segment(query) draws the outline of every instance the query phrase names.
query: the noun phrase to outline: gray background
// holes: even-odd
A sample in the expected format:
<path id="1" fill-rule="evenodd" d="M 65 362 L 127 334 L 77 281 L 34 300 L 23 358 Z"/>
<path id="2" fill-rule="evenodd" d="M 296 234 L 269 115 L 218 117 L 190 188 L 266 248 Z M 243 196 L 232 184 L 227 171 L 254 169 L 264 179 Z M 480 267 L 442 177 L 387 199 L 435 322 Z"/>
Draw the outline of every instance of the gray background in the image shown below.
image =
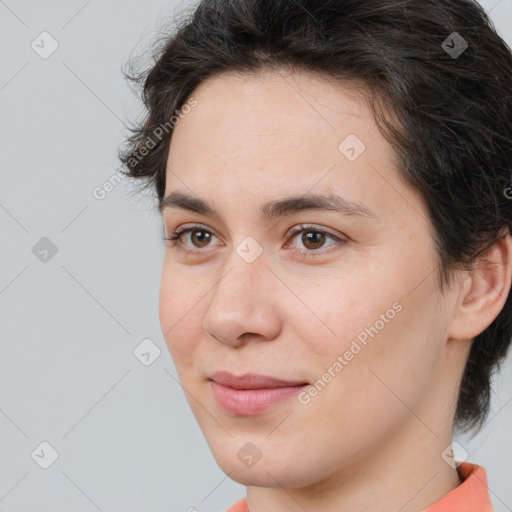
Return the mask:
<path id="1" fill-rule="evenodd" d="M 89 0 L 46 1 L 0 0 L 0 139 L 1 149 L 0 228 L 2 235 L 0 275 L 0 510 L 33 512 L 114 511 L 179 511 L 220 512 L 245 494 L 245 488 L 229 479 L 218 467 L 187 404 L 160 329 L 158 314 L 158 291 L 163 252 L 161 224 L 148 197 L 132 195 L 124 181 L 98 200 L 92 192 L 117 174 L 116 150 L 126 133 L 122 121 L 140 115 L 140 103 L 121 76 L 121 66 L 150 43 L 158 23 L 189 2 Z M 512 402 L 512 361 L 510 357 L 496 381 L 491 416 L 484 430 L 473 439 L 455 438 L 469 453 L 469 461 L 486 466 L 492 498 L 497 511 L 512 510 Z M 512 45 L 512 0 L 490 0 L 481 2 L 492 17 L 501 35 Z M 57 50 L 45 60 L 30 46 L 35 39 L 40 52 L 51 49 L 51 39 L 38 37 L 45 30 L 58 44 Z M 143 348 L 151 347 L 147 366 L 133 353 L 138 345 L 147 339 Z M 42 442 L 49 443 L 59 456 L 46 470 L 40 466 L 51 462 L 51 449 Z"/>

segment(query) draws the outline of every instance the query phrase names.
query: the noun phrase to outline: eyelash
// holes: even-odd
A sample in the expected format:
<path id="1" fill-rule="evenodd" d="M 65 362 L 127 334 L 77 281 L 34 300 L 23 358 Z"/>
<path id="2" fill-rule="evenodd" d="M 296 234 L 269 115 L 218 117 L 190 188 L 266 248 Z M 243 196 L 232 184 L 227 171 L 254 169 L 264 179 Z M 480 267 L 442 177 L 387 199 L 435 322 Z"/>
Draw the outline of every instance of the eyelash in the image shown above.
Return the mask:
<path id="1" fill-rule="evenodd" d="M 183 226 L 173 232 L 171 237 L 166 237 L 162 240 L 171 242 L 171 247 L 175 248 L 179 244 L 181 239 L 184 234 L 198 230 L 212 234 L 212 232 L 200 225 L 190 225 L 188 224 Z M 346 244 L 347 240 L 338 237 L 328 231 L 320 229 L 313 225 L 309 225 L 301 224 L 289 232 L 288 236 L 292 237 L 300 233 L 309 232 L 323 234 L 328 236 L 342 244 Z M 305 250 L 295 249 L 295 252 L 301 257 L 316 257 L 324 255 L 326 252 L 320 252 L 317 250 Z M 193 253 L 197 251 L 202 251 L 202 249 L 192 249 L 182 246 L 185 248 L 179 248 L 187 253 Z"/>

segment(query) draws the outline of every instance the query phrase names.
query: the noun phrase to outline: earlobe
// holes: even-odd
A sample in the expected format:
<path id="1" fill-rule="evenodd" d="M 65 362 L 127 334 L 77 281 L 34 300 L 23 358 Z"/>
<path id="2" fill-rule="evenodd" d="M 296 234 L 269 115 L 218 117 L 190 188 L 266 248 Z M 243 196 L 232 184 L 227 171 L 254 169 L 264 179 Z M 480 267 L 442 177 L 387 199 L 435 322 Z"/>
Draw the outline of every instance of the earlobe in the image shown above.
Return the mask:
<path id="1" fill-rule="evenodd" d="M 511 288 L 512 270 L 512 239 L 508 231 L 497 238 L 482 256 L 475 263 L 475 269 L 466 273 L 466 277 L 460 284 L 460 290 L 453 321 L 448 332 L 449 338 L 458 339 L 472 339 L 489 327 L 502 310 Z"/>

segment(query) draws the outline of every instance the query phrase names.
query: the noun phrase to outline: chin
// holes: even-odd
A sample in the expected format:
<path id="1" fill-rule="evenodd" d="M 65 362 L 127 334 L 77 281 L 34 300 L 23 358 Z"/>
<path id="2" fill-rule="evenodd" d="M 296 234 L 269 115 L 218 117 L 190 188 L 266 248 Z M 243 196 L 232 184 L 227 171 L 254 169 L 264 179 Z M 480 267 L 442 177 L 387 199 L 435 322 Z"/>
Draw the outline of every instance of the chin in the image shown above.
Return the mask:
<path id="1" fill-rule="evenodd" d="M 311 470 L 304 471 L 304 467 L 288 462 L 286 454 L 273 449 L 270 455 L 261 454 L 261 458 L 251 464 L 243 462 L 244 452 L 238 448 L 238 444 L 245 445 L 247 441 L 236 443 L 231 442 L 226 443 L 223 447 L 217 446 L 212 452 L 219 467 L 232 480 L 244 486 L 250 486 L 274 488 L 297 488 L 310 485 L 314 479 Z M 294 470 L 290 469 L 295 465 Z"/>

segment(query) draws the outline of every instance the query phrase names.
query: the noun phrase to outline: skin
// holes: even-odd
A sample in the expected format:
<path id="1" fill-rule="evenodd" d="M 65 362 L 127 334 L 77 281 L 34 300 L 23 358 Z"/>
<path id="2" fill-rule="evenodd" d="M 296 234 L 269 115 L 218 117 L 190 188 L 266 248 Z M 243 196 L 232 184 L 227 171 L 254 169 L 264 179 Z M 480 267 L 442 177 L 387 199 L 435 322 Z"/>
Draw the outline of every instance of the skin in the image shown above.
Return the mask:
<path id="1" fill-rule="evenodd" d="M 185 234 L 176 247 L 166 242 L 160 290 L 160 322 L 188 402 L 220 467 L 232 479 L 246 486 L 250 512 L 333 511 L 421 511 L 460 485 L 459 475 L 440 455 L 452 440 L 454 413 L 459 384 L 472 339 L 490 325 L 504 305 L 511 282 L 511 236 L 497 240 L 487 254 L 490 264 L 473 272 L 457 271 L 453 287 L 441 294 L 436 277 L 434 245 L 422 197 L 402 183 L 393 164 L 393 153 L 356 89 L 333 84 L 312 74 L 280 70 L 252 75 L 222 74 L 201 84 L 192 94 L 199 104 L 177 124 L 170 145 L 165 192 L 180 191 L 208 201 L 220 212 L 220 219 L 171 207 L 162 214 L 167 237 L 185 223 L 199 223 L 198 232 Z M 232 416 L 216 405 L 207 375 L 223 369 L 238 375 L 250 372 L 315 383 L 367 326 L 371 326 L 397 302 L 403 307 L 307 405 L 292 398 L 257 416 Z M 377 216 L 372 220 L 325 211 L 305 211 L 268 222 L 258 216 L 262 203 L 309 192 L 334 192 L 365 204 Z M 343 244 L 327 236 L 323 245 L 310 242 L 300 234 L 286 236 L 290 229 L 302 223 L 313 224 L 317 230 L 327 229 L 348 242 Z M 352 163 L 337 148 L 350 133 L 365 142 L 366 150 Z M 247 263 L 235 250 L 250 235 L 264 251 L 253 263 Z M 236 453 L 250 441 L 262 454 L 251 468 L 241 462 Z M 205 247 L 203 230 L 212 234 Z M 310 252 L 301 258 L 299 250 Z"/>

